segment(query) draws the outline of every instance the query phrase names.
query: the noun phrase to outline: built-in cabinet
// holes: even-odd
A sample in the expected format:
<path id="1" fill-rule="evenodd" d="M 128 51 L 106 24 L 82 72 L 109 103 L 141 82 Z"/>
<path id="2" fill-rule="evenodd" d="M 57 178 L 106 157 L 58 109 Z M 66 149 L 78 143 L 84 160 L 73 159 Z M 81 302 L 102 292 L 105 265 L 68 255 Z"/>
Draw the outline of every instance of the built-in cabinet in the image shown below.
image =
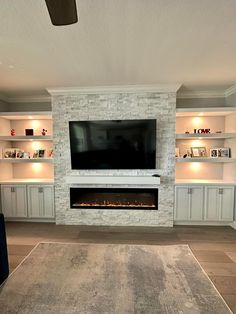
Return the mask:
<path id="1" fill-rule="evenodd" d="M 175 219 L 178 220 L 202 220 L 203 218 L 203 207 L 204 201 L 203 197 L 204 191 L 203 187 L 183 186 L 176 187 L 175 207 L 176 205 L 175 215 Z"/>
<path id="2" fill-rule="evenodd" d="M 209 187 L 205 187 L 205 215 L 204 219 L 207 221 L 233 221 L 234 199 L 234 187 L 229 186 L 225 187 L 221 186 L 217 187 L 213 186 L 207 186 Z"/>
<path id="3" fill-rule="evenodd" d="M 53 219 L 55 215 L 54 214 L 54 189 L 53 185 L 7 185 L 1 185 L 2 211 L 6 219 L 18 219 L 22 218 L 29 219 Z"/>
<path id="4" fill-rule="evenodd" d="M 30 218 L 53 218 L 54 216 L 54 197 L 53 186 L 48 185 L 48 186 L 33 185 L 29 185 L 27 188 L 28 194 L 28 214 Z"/>
<path id="5" fill-rule="evenodd" d="M 53 155 L 52 132 L 52 119 L 51 112 L 0 112 L 0 181 L 8 179 L 53 179 L 54 175 L 53 166 Z"/>
<path id="6" fill-rule="evenodd" d="M 236 108 L 230 107 L 222 108 L 187 108 L 177 109 L 176 118 L 176 179 L 187 180 L 213 180 L 224 181 L 236 182 L 236 126 L 235 122 L 236 118 Z"/>
<path id="7" fill-rule="evenodd" d="M 210 223 L 219 222 L 232 222 L 234 217 L 234 186 L 208 186 L 178 185 L 175 189 L 175 209 L 174 218 L 175 222 L 181 222 L 185 223 L 190 222 L 212 222 Z"/>
<path id="8" fill-rule="evenodd" d="M 2 210 L 2 211 L 6 218 L 26 218 L 27 216 L 27 193 L 26 186 L 24 185 L 2 185 L 1 188 Z"/>
<path id="9" fill-rule="evenodd" d="M 174 218 L 175 224 L 179 224 L 230 225 L 236 219 L 235 204 L 236 168 L 236 108 L 232 107 L 216 108 L 185 108 L 177 109 L 176 118 L 176 174 L 175 205 Z"/>

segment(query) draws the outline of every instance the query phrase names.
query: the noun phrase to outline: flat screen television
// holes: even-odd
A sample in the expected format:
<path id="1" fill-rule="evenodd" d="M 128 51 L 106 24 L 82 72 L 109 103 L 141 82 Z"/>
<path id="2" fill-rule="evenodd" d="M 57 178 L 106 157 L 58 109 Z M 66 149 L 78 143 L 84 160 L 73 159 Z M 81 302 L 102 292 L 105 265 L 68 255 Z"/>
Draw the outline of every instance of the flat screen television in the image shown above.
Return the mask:
<path id="1" fill-rule="evenodd" d="M 70 139 L 71 159 L 71 163 L 72 169 L 155 169 L 156 151 L 156 120 L 153 119 L 147 120 L 120 120 L 84 121 L 70 121 L 69 124 Z"/>

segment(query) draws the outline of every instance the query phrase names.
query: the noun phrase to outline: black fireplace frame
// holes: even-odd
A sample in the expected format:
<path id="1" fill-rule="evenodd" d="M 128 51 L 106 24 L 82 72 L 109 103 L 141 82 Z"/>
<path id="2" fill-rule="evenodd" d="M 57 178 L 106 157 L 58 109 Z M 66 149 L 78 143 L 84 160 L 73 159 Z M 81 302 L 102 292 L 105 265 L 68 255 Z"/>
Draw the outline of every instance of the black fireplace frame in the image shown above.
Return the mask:
<path id="1" fill-rule="evenodd" d="M 126 188 L 128 187 L 120 188 L 108 188 L 84 187 L 70 187 L 70 208 L 75 209 L 84 209 L 88 210 L 93 209 L 101 209 L 108 210 L 106 209 L 119 210 L 158 210 L 158 188 Z M 79 190 L 77 189 L 85 191 L 84 192 L 93 190 L 97 192 L 101 191 L 102 192 L 108 192 L 109 190 L 118 194 L 120 193 L 124 193 L 126 191 L 130 193 L 137 193 L 139 190 L 141 194 L 146 192 L 155 194 L 154 195 L 155 203 L 155 207 L 145 207 L 139 206 L 141 207 L 136 207 L 126 206 L 128 207 L 120 206 L 108 206 L 110 205 L 102 206 L 92 206 L 92 205 L 87 207 L 83 206 L 75 206 L 73 205 L 74 195 L 73 196 L 74 191 L 72 190 Z"/>

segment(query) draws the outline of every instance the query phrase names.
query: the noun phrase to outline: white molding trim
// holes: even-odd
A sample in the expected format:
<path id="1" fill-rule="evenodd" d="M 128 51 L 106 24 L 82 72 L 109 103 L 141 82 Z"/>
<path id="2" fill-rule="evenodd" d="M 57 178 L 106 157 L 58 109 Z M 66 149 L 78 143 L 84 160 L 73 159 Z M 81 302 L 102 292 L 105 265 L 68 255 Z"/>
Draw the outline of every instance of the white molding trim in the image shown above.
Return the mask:
<path id="1" fill-rule="evenodd" d="M 33 96 L 14 97 L 7 97 L 1 94 L 0 95 L 0 100 L 1 100 L 7 103 L 40 103 L 51 102 L 51 97 L 50 95 L 48 96 L 43 95 Z"/>
<path id="2" fill-rule="evenodd" d="M 236 84 L 225 90 L 220 90 L 186 91 L 178 92 L 182 84 L 158 84 L 156 85 L 135 85 L 113 86 L 106 86 L 84 87 L 72 87 L 50 88 L 45 89 L 49 92 L 49 94 L 54 96 L 59 95 L 94 94 L 98 93 L 102 94 L 117 93 L 143 93 L 147 92 L 172 93 L 177 93 L 177 99 L 181 99 L 218 98 L 224 98 L 236 93 Z M 38 103 L 51 102 L 51 96 L 41 95 L 34 96 L 12 97 L 8 97 L 4 95 L 0 94 L 0 100 L 4 101 L 8 103 L 28 103 L 26 102 Z"/>
<path id="3" fill-rule="evenodd" d="M 7 102 L 10 103 L 30 103 L 28 102 L 35 103 L 40 103 L 51 102 L 51 96 L 44 96 L 40 95 L 38 96 L 34 96 L 16 97 L 12 97 L 8 98 Z"/>
<path id="4" fill-rule="evenodd" d="M 148 185 L 159 186 L 160 184 L 160 177 L 146 176 L 72 176 L 74 175 L 65 177 L 65 182 L 68 184 L 82 185 L 86 184 L 91 185 L 124 185 L 124 188 L 129 186 L 130 185 L 139 185 L 141 189 L 144 186 Z"/>
<path id="5" fill-rule="evenodd" d="M 234 229 L 236 230 L 236 221 L 235 221 L 231 223 L 230 226 Z"/>
<path id="6" fill-rule="evenodd" d="M 84 87 L 54 88 L 47 88 L 47 90 L 50 94 L 54 96 L 61 95 L 66 95 L 89 94 L 99 94 L 122 93 L 144 93 L 148 92 L 153 93 L 176 93 L 181 86 L 181 84 L 159 84 L 155 85 L 135 85 L 113 86 L 102 86 L 88 87 Z"/>
<path id="7" fill-rule="evenodd" d="M 231 228 L 233 223 L 226 221 L 193 221 L 179 220 L 181 221 L 174 220 L 174 227 L 175 225 L 179 225 L 199 226 L 231 226 Z"/>
<path id="8" fill-rule="evenodd" d="M 225 93 L 225 97 L 227 97 L 235 93 L 236 93 L 236 84 L 230 87 L 231 88 L 226 89 Z"/>
<path id="9" fill-rule="evenodd" d="M 225 96 L 225 91 L 223 90 L 219 90 L 221 91 L 191 91 L 181 92 L 177 93 L 177 99 L 182 99 L 203 98 L 224 98 Z"/>
<path id="10" fill-rule="evenodd" d="M 198 107 L 193 108 L 189 107 L 185 108 L 176 108 L 176 113 L 189 112 L 213 112 L 211 113 L 218 112 L 225 112 L 227 111 L 232 112 L 236 111 L 236 107 L 220 106 L 222 107 Z"/>

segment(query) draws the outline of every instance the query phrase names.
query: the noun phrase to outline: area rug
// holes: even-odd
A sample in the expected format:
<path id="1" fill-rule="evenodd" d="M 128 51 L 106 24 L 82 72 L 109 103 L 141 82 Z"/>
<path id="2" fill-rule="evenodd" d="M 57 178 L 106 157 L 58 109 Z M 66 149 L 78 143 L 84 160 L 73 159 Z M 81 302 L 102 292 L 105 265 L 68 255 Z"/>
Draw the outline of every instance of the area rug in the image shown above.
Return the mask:
<path id="1" fill-rule="evenodd" d="M 177 314 L 184 313 L 188 314 L 203 313 L 209 314 L 213 313 L 222 314 L 231 312 L 195 259 L 187 245 L 152 246 L 146 245 L 91 244 L 76 244 L 40 243 L 9 278 L 0 289 L 0 314 L 10 313 L 25 314 L 49 313 L 62 314 L 68 313 L 105 314 L 129 314 L 134 313 L 141 314 L 164 313 Z"/>

